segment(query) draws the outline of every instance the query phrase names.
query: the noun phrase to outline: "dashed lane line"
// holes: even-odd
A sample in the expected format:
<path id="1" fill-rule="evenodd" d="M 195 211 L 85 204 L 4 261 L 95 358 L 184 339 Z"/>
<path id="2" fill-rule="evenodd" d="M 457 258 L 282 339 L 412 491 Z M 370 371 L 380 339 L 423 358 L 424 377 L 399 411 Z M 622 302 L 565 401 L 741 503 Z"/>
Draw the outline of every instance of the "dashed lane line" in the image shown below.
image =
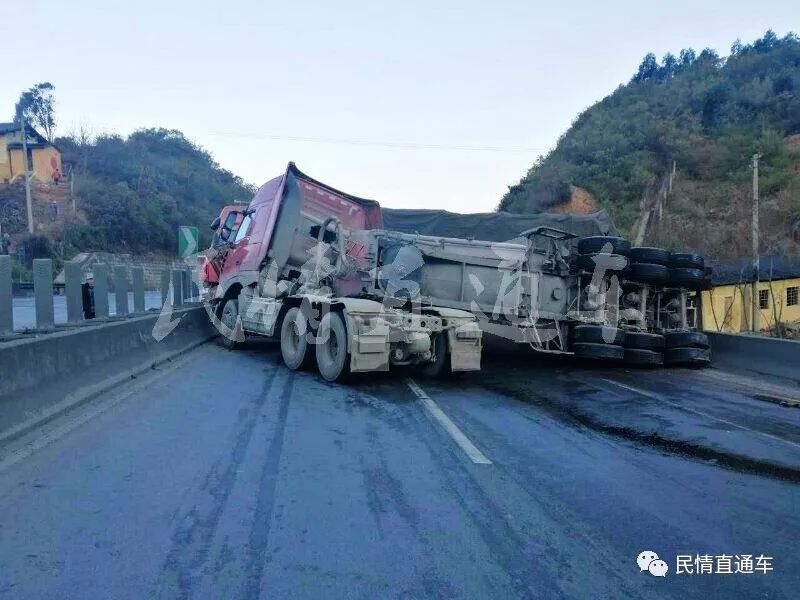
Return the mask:
<path id="1" fill-rule="evenodd" d="M 490 465 L 493 462 L 487 458 L 466 436 L 458 427 L 441 409 L 438 405 L 414 380 L 409 378 L 406 382 L 408 386 L 415 395 L 432 416 L 445 430 L 470 459 L 473 463 Z"/>

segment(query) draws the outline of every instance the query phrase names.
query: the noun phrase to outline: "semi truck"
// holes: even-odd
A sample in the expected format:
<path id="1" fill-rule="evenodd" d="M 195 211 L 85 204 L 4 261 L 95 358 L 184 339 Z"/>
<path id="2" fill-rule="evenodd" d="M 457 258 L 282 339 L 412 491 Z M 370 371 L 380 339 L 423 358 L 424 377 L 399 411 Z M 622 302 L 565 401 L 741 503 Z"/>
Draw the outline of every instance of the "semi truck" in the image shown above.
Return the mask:
<path id="1" fill-rule="evenodd" d="M 384 283 L 392 270 L 382 263 L 385 256 L 375 251 L 382 226 L 382 214 L 378 202 L 352 196 L 311 178 L 290 162 L 284 173 L 263 185 L 246 207 L 226 206 L 212 225 L 215 234 L 201 273 L 209 315 L 222 333 L 222 341 L 233 349 L 248 336 L 264 336 L 279 339 L 283 362 L 292 369 L 316 366 L 324 379 L 337 382 L 352 373 L 390 370 L 390 366 L 409 366 L 429 375 L 480 369 L 482 332 L 473 313 L 455 308 L 415 302 L 411 298 L 387 293 Z M 403 277 L 398 271 L 390 277 Z"/>
<path id="2" fill-rule="evenodd" d="M 292 321 L 312 341 L 325 339 L 329 325 L 321 329 L 317 312 L 337 308 L 347 332 L 350 371 L 372 370 L 376 367 L 361 354 L 358 308 L 375 303 L 391 311 L 395 323 L 407 313 L 428 319 L 408 322 L 381 346 L 380 370 L 391 364 L 413 364 L 429 375 L 477 368 L 483 340 L 504 340 L 539 353 L 573 355 L 581 358 L 651 366 L 665 364 L 701 366 L 709 363 L 708 338 L 697 329 L 699 291 L 708 281 L 701 256 L 652 248 L 633 248 L 619 235 L 608 215 L 516 214 L 459 215 L 442 211 L 381 209 L 377 203 L 349 196 L 306 177 L 291 162 L 284 176 L 266 184 L 244 212 L 227 206 L 214 224 L 222 250 L 205 267 L 213 308 L 224 329 L 235 331 L 224 339 L 233 346 L 243 333 L 280 336 L 285 364 L 296 369 L 300 352 L 310 361 L 310 351 L 283 330 L 290 309 Z M 329 378 L 329 358 L 324 344 L 316 344 L 316 360 L 324 377 Z M 264 199 L 273 197 L 278 221 L 265 226 L 258 224 L 273 212 Z M 348 203 L 346 211 L 330 212 L 342 202 Z M 245 256 L 252 244 L 258 244 L 252 258 Z M 410 341 L 418 326 L 429 328 Z M 264 231 L 274 232 L 274 239 L 263 241 Z"/>

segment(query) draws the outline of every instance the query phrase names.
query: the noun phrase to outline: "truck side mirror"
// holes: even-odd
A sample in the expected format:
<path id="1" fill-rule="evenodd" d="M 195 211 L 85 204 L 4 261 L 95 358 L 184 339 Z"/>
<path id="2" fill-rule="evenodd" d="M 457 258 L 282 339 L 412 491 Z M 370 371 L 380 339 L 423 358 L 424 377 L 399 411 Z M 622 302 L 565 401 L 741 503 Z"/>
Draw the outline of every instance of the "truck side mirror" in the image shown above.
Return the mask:
<path id="1" fill-rule="evenodd" d="M 211 224 L 210 227 L 211 231 L 215 231 L 219 228 L 220 224 L 220 218 L 218 215 Z"/>

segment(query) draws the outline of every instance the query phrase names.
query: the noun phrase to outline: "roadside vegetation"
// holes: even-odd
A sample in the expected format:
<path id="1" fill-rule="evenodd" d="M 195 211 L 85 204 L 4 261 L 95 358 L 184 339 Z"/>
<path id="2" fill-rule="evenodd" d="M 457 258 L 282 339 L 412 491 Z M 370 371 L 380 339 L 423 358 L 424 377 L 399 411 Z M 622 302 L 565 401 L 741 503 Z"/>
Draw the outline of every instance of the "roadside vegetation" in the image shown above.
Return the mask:
<path id="1" fill-rule="evenodd" d="M 800 220 L 800 38 L 793 33 L 780 38 L 771 31 L 749 45 L 736 41 L 726 59 L 710 48 L 697 53 L 692 48 L 664 56 L 660 62 L 653 53 L 646 56 L 630 81 L 579 115 L 549 154 L 540 157 L 518 184 L 511 186 L 499 206 L 502 211 L 523 212 L 543 210 L 569 200 L 571 185 L 586 189 L 602 208 L 608 208 L 623 231 L 630 234 L 644 196 L 655 191 L 675 168 L 673 187 L 667 199 L 664 217 L 646 240 L 669 247 L 688 247 L 716 258 L 745 255 L 749 246 L 749 212 L 751 204 L 752 154 L 761 153 L 760 178 L 764 248 L 776 253 L 789 255 L 798 249 L 792 235 Z"/>
<path id="2" fill-rule="evenodd" d="M 254 189 L 239 177 L 220 167 L 209 153 L 186 138 L 180 131 L 162 128 L 140 129 L 126 137 L 114 134 L 91 135 L 85 130 L 56 137 L 56 99 L 54 85 L 44 81 L 23 92 L 14 110 L 15 121 L 22 115 L 61 150 L 64 175 L 74 182 L 77 216 L 65 220 L 62 228 L 52 228 L 45 233 L 27 234 L 24 186 L 20 179 L 12 185 L 0 186 L 0 227 L 14 237 L 14 251 L 25 257 L 28 267 L 33 258 L 47 257 L 55 259 L 57 264 L 79 252 L 89 251 L 174 256 L 177 249 L 177 226 L 182 225 L 200 226 L 201 245 L 209 243 L 207 226 L 226 203 L 250 200 Z"/>
<path id="3" fill-rule="evenodd" d="M 79 135 L 56 138 L 56 144 L 61 150 L 64 163 L 72 169 L 79 208 L 85 218 L 67 226 L 65 241 L 75 248 L 116 252 L 161 253 L 175 255 L 177 242 L 177 226 L 182 225 L 200 226 L 201 244 L 209 242 L 207 226 L 219 212 L 221 207 L 236 200 L 245 201 L 250 199 L 254 190 L 239 177 L 220 167 L 210 154 L 190 141 L 179 131 L 159 128 L 138 130 L 126 138 L 116 135 L 101 135 L 94 139 Z"/>

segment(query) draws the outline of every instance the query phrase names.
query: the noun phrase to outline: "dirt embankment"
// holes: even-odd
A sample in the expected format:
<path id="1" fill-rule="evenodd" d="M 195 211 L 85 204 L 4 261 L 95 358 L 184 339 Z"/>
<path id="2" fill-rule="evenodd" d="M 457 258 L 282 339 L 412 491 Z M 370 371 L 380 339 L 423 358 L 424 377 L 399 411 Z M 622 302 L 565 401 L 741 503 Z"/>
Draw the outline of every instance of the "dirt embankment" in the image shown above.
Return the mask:
<path id="1" fill-rule="evenodd" d="M 571 198 L 566 202 L 552 206 L 547 211 L 551 212 L 577 214 L 588 214 L 596 212 L 599 210 L 597 203 L 593 197 L 586 189 L 572 185 L 571 188 Z"/>

